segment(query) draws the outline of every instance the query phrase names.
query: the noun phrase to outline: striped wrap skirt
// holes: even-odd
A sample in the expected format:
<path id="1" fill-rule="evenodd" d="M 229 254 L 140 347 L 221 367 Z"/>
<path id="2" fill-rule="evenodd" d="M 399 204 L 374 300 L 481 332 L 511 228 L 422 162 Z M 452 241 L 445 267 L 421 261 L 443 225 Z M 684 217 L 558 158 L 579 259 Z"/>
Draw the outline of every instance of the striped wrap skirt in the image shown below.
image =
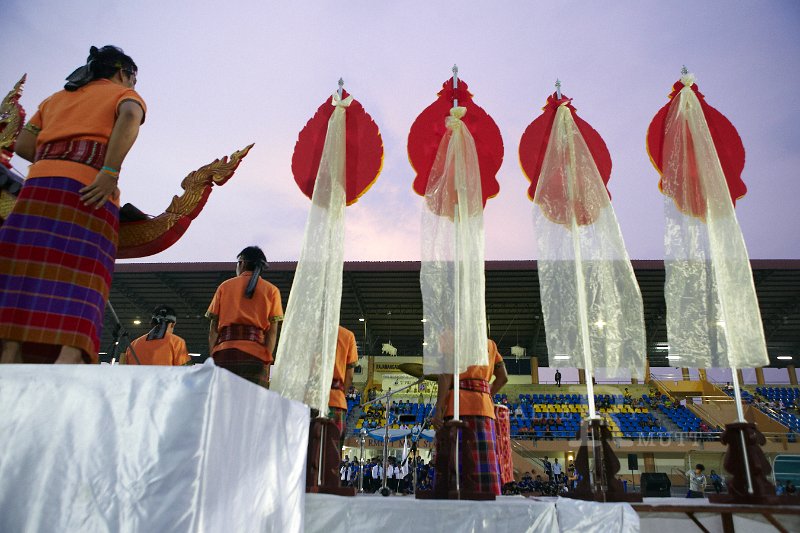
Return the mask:
<path id="1" fill-rule="evenodd" d="M 265 388 L 269 388 L 269 366 L 262 360 L 246 352 L 236 349 L 222 349 L 212 353 L 212 357 L 216 366 L 223 368 L 231 372 L 240 377 Z"/>
<path id="2" fill-rule="evenodd" d="M 501 484 L 499 458 L 497 451 L 495 420 L 490 417 L 467 415 L 459 419 L 472 429 L 475 435 L 474 447 L 465 453 L 470 453 L 474 462 L 476 471 L 476 488 L 478 492 L 501 494 Z M 463 470 L 463 462 L 460 460 L 459 470 Z"/>
<path id="3" fill-rule="evenodd" d="M 59 346 L 73 346 L 83 351 L 85 362 L 97 362 L 103 317 L 113 272 L 118 240 L 119 209 L 110 201 L 98 210 L 82 205 L 79 190 L 85 186 L 73 179 L 64 177 L 38 177 L 26 181 L 10 215 L 0 229 L 0 339 L 23 342 L 23 362 L 51 363 L 58 357 Z"/>
<path id="4" fill-rule="evenodd" d="M 477 471 L 477 491 L 482 492 L 490 492 L 500 496 L 501 492 L 499 462 L 497 452 L 495 421 L 491 417 L 475 416 L 464 416 L 460 418 L 475 432 L 475 445 L 471 452 Z"/>

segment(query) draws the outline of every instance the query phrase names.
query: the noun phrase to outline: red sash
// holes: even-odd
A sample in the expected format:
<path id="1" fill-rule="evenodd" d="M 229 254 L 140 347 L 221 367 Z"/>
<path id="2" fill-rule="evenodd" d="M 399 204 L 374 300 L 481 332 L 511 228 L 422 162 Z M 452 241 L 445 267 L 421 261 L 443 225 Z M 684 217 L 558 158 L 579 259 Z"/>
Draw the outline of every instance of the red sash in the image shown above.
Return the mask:
<path id="1" fill-rule="evenodd" d="M 220 344 L 224 342 L 240 340 L 241 341 L 250 341 L 264 345 L 266 341 L 265 331 L 255 326 L 240 324 L 231 324 L 231 325 L 220 328 L 216 344 Z"/>
<path id="2" fill-rule="evenodd" d="M 483 393 L 490 394 L 491 389 L 488 381 L 482 379 L 474 378 L 464 379 L 459 380 L 460 388 L 464 390 Z"/>
<path id="3" fill-rule="evenodd" d="M 71 140 L 69 141 L 58 141 L 44 144 L 37 149 L 34 161 L 45 160 L 63 160 L 75 162 L 87 165 L 96 169 L 100 170 L 104 164 L 107 147 L 106 143 L 88 140 Z"/>

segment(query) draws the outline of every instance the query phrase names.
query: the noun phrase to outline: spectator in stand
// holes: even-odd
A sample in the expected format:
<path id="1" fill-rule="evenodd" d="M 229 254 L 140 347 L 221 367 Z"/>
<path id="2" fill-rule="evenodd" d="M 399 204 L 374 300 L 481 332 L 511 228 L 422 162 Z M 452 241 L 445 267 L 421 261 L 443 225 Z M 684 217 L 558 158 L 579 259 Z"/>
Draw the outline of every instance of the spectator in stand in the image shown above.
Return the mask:
<path id="1" fill-rule="evenodd" d="M 686 498 L 704 498 L 704 491 L 707 483 L 705 475 L 703 474 L 704 468 L 703 464 L 696 464 L 694 471 L 687 471 L 685 474 L 689 483 L 689 487 Z"/>
<path id="2" fill-rule="evenodd" d="M 720 494 L 723 485 L 722 478 L 713 470 L 711 470 L 709 478 L 717 494 Z"/>
<path id="3" fill-rule="evenodd" d="M 516 409 L 515 410 L 515 416 L 518 418 L 522 418 L 524 415 L 521 405 L 518 405 Z"/>
<path id="4" fill-rule="evenodd" d="M 530 472 L 525 472 L 522 477 L 522 478 L 517 486 L 520 492 L 524 493 L 533 491 L 533 479 Z"/>
<path id="5" fill-rule="evenodd" d="M 383 483 L 383 477 L 384 471 L 383 467 L 382 458 L 377 457 L 373 459 L 373 463 L 372 468 L 373 492 L 377 490 L 382 487 Z"/>
<path id="6" fill-rule="evenodd" d="M 626 404 L 632 404 L 633 400 L 631 393 L 630 393 L 628 388 L 624 388 L 623 403 Z"/>
<path id="7" fill-rule="evenodd" d="M 557 369 L 555 375 L 554 374 L 555 381 L 558 387 L 561 387 L 561 382 L 562 376 L 559 369 Z"/>
<path id="8" fill-rule="evenodd" d="M 787 480 L 786 485 L 786 494 L 789 495 L 795 495 L 797 491 L 795 486 L 792 482 L 791 480 Z"/>
<path id="9" fill-rule="evenodd" d="M 548 481 L 552 481 L 553 476 L 552 465 L 549 461 L 547 456 L 545 456 L 543 462 L 542 460 L 542 464 L 545 474 L 548 477 Z"/>
<path id="10" fill-rule="evenodd" d="M 562 465 L 558 462 L 558 458 L 555 458 L 552 467 L 553 477 L 556 483 L 560 483 L 561 479 L 562 469 Z"/>

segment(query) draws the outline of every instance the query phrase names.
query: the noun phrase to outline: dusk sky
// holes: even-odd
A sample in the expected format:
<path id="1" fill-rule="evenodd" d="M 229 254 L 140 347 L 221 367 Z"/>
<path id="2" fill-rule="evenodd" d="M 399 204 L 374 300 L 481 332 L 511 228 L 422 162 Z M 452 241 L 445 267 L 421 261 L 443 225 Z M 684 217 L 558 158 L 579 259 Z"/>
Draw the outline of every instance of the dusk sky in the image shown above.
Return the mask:
<path id="1" fill-rule="evenodd" d="M 645 133 L 652 116 L 664 105 L 684 63 L 694 74 L 706 100 L 729 118 L 742 136 L 747 155 L 743 178 L 749 190 L 736 211 L 752 259 L 800 258 L 800 1 L 604 1 L 600 2 L 476 1 L 222 2 L 216 1 L 4 0 L 0 13 L 3 52 L 0 62 L 0 90 L 4 95 L 25 71 L 29 75 L 22 102 L 31 117 L 40 101 L 63 86 L 65 76 L 84 63 L 90 46 L 112 44 L 122 47 L 139 65 L 137 89 L 148 104 L 147 119 L 121 173 L 122 199 L 153 215 L 164 211 L 186 173 L 252 142 L 256 145 L 229 183 L 213 192 L 206 207 L 182 239 L 165 252 L 140 261 L 232 261 L 244 245 L 260 244 L 270 260 L 297 260 L 310 202 L 294 184 L 290 164 L 298 133 L 343 76 L 346 88 L 378 123 L 385 147 L 384 167 L 378 181 L 360 201 L 347 209 L 346 260 L 419 260 L 421 199 L 411 189 L 414 174 L 406 155 L 407 132 L 417 115 L 431 103 L 456 62 L 475 99 L 496 121 L 504 138 L 505 160 L 498 176 L 501 192 L 485 208 L 487 260 L 535 259 L 531 204 L 525 194 L 529 184 L 519 168 L 517 150 L 524 128 L 538 116 L 557 76 L 580 114 L 604 137 L 614 162 L 609 191 L 632 259 L 663 258 L 663 199 L 657 188 L 658 176 L 645 151 Z M 26 163 L 15 158 L 18 169 L 25 173 Z"/>

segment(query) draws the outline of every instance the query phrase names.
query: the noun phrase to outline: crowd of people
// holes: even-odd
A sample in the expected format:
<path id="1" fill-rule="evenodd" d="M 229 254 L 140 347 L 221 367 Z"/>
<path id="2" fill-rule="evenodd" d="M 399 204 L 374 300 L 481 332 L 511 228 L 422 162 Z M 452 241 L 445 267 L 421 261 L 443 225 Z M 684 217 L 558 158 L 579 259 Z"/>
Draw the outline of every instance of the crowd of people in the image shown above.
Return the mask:
<path id="1" fill-rule="evenodd" d="M 426 464 L 422 458 L 402 460 L 390 455 L 387 459 L 386 474 L 386 487 L 391 493 L 404 495 L 413 494 L 418 491 L 428 491 L 432 489 L 435 471 L 432 463 Z M 347 487 L 359 487 L 360 477 L 364 493 L 374 493 L 383 488 L 384 463 L 382 457 L 374 457 L 365 461 L 363 466 L 358 458 L 350 458 L 347 454 L 340 464 L 339 469 L 341 485 Z M 415 487 L 414 480 L 414 469 L 416 469 L 417 482 Z"/>

